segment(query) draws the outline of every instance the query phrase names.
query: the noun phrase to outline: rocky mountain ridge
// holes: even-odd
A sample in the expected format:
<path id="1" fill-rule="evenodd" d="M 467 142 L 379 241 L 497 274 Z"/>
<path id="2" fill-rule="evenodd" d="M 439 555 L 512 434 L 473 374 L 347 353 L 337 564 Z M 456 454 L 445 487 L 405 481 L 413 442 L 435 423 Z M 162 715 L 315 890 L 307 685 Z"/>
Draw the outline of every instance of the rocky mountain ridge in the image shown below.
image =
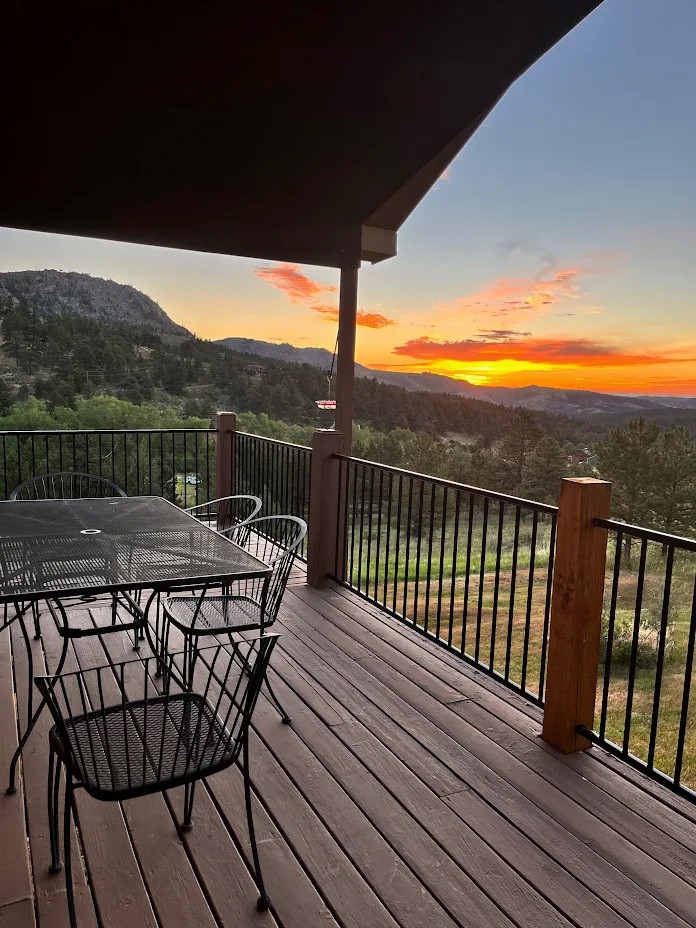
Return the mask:
<path id="1" fill-rule="evenodd" d="M 4 271 L 0 275 L 0 297 L 26 304 L 35 312 L 42 316 L 72 314 L 91 318 L 110 325 L 123 324 L 146 328 L 159 334 L 186 336 L 190 334 L 184 327 L 177 325 L 153 299 L 131 286 L 81 273 L 55 270 Z"/>

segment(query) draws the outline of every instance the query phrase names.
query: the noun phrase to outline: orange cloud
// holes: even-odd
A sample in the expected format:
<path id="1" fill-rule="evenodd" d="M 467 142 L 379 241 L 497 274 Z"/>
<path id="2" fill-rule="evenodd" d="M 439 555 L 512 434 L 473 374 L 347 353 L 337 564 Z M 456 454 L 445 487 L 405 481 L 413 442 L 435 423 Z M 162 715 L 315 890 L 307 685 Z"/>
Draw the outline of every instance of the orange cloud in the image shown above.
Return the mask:
<path id="1" fill-rule="evenodd" d="M 375 313 L 360 309 L 357 311 L 356 322 L 358 326 L 375 329 L 380 329 L 397 324 L 395 320 L 380 313 Z M 316 304 L 309 307 L 329 321 L 338 321 L 338 309 L 335 305 L 327 304 Z"/>
<path id="2" fill-rule="evenodd" d="M 337 288 L 333 285 L 324 285 L 313 280 L 303 273 L 298 265 L 289 263 L 283 263 L 276 267 L 258 267 L 254 269 L 255 276 L 281 291 L 292 302 L 298 303 L 311 302 L 322 294 L 336 292 Z"/>
<path id="3" fill-rule="evenodd" d="M 494 282 L 488 287 L 469 296 L 460 298 L 448 304 L 444 308 L 457 312 L 468 311 L 484 311 L 490 315 L 499 316 L 518 312 L 537 313 L 546 312 L 564 299 L 578 299 L 581 295 L 578 279 L 583 272 L 582 268 L 564 268 L 538 279 L 532 278 L 502 278 Z"/>
<path id="4" fill-rule="evenodd" d="M 254 269 L 255 276 L 279 290 L 293 303 L 303 303 L 327 320 L 338 321 L 338 309 L 335 304 L 316 302 L 322 295 L 337 292 L 337 286 L 321 284 L 304 274 L 297 264 L 283 263 L 275 267 L 258 267 Z M 368 328 L 380 329 L 397 324 L 395 320 L 382 314 L 359 309 L 356 318 L 357 325 Z"/>
<path id="5" fill-rule="evenodd" d="M 494 340 L 486 339 L 468 339 L 460 341 L 437 341 L 425 336 L 408 342 L 393 349 L 394 354 L 433 364 L 443 361 L 465 363 L 511 361 L 522 363 L 542 364 L 547 367 L 609 367 L 659 364 L 679 360 L 694 360 L 644 354 L 630 353 L 614 346 L 602 344 L 588 339 L 559 339 L 534 337 L 514 338 L 507 336 Z"/>

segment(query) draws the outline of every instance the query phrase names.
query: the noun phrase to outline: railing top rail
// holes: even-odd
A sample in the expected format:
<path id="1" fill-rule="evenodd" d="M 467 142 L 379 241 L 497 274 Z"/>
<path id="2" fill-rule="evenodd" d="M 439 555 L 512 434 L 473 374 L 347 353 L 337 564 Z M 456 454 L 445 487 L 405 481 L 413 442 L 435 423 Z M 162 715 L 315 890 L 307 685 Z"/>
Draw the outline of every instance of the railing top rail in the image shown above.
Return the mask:
<path id="1" fill-rule="evenodd" d="M 482 488 L 464 484 L 431 475 L 410 471 L 390 465 L 352 457 L 345 455 L 338 454 L 333 456 L 339 460 L 374 468 L 378 468 L 388 472 L 421 480 L 429 481 L 443 487 L 478 495 L 486 498 L 513 505 L 532 509 L 536 511 L 553 515 L 557 515 L 558 507 Z"/>
<path id="2" fill-rule="evenodd" d="M 311 452 L 311 446 L 307 446 L 258 435 L 252 433 L 248 433 L 238 430 L 235 434 L 244 437 L 288 447 Z"/>
<path id="3" fill-rule="evenodd" d="M 594 525 L 632 537 L 654 541 L 664 545 L 696 553 L 696 539 L 691 539 L 633 525 L 612 519 L 594 519 Z"/>
<path id="4" fill-rule="evenodd" d="M 22 437 L 35 435 L 65 435 L 104 434 L 108 435 L 121 434 L 167 434 L 183 432 L 192 433 L 215 434 L 217 429 L 209 428 L 160 428 L 142 429 L 116 428 L 114 429 L 79 429 L 75 430 L 47 429 L 19 430 L 0 430 L 0 437 Z"/>

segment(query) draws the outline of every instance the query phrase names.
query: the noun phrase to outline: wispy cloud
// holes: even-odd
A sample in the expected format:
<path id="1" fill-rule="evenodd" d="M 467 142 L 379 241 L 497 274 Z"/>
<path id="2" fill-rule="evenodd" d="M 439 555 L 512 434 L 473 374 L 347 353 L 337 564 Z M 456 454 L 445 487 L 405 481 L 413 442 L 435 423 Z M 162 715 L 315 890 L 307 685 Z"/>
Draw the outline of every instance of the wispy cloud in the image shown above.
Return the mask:
<path id="1" fill-rule="evenodd" d="M 293 303 L 304 303 L 312 301 L 324 294 L 337 292 L 336 286 L 321 284 L 305 275 L 297 264 L 284 263 L 274 267 L 255 267 L 254 272 L 255 276 L 282 292 Z"/>
<path id="2" fill-rule="evenodd" d="M 519 277 L 504 277 L 493 282 L 487 287 L 470 295 L 459 298 L 447 304 L 441 304 L 438 309 L 460 313 L 483 312 L 487 315 L 497 317 L 522 313 L 532 315 L 548 312 L 561 301 L 579 299 L 581 295 L 579 279 L 583 272 L 581 268 L 568 267 L 557 270 L 551 274 L 537 278 Z"/>
<path id="3" fill-rule="evenodd" d="M 357 325 L 367 328 L 380 329 L 397 324 L 395 320 L 382 314 L 359 309 L 357 312 L 356 321 Z M 338 309 L 335 305 L 327 304 L 314 304 L 310 308 L 327 320 L 338 321 Z"/>
<path id="4" fill-rule="evenodd" d="M 324 302 L 321 298 L 328 294 L 337 293 L 337 286 L 320 283 L 307 276 L 297 264 L 284 263 L 277 266 L 261 266 L 254 269 L 255 276 L 281 292 L 292 302 L 305 305 L 327 321 L 338 321 L 338 306 L 333 302 Z M 356 319 L 357 325 L 365 328 L 380 329 L 397 324 L 396 320 L 381 313 L 358 309 Z"/>
<path id="5" fill-rule="evenodd" d="M 513 361 L 557 366 L 604 367 L 651 365 L 682 360 L 694 360 L 658 354 L 641 354 L 625 350 L 619 347 L 581 338 L 569 339 L 532 337 L 493 339 L 469 339 L 458 341 L 437 341 L 426 336 L 408 342 L 393 349 L 394 354 L 433 364 L 444 361 L 465 363 L 480 362 Z"/>
<path id="6" fill-rule="evenodd" d="M 530 332 L 525 332 L 509 329 L 494 329 L 486 330 L 480 329 L 478 338 L 481 339 L 498 342 L 506 342 L 518 338 L 528 337 L 533 334 Z"/>

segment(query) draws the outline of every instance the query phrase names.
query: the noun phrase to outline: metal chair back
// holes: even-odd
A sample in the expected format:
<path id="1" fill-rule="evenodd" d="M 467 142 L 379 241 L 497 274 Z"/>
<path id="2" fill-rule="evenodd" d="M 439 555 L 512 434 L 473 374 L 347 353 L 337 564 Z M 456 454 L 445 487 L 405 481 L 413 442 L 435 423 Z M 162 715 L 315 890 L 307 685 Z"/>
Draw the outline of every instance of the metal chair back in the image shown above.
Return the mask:
<path id="1" fill-rule="evenodd" d="M 113 482 L 107 478 L 86 473 L 74 472 L 55 472 L 31 478 L 18 486 L 10 494 L 10 500 L 32 500 L 104 498 L 111 497 L 125 497 L 126 493 Z"/>
<path id="2" fill-rule="evenodd" d="M 200 521 L 209 524 L 214 522 L 218 531 L 222 531 L 247 522 L 253 519 L 261 510 L 262 502 L 257 496 L 241 494 L 211 500 L 184 510 Z"/>
<path id="3" fill-rule="evenodd" d="M 303 519 L 289 515 L 262 517 L 232 528 L 225 533 L 230 539 L 261 560 L 273 569 L 268 590 L 264 622 L 265 628 L 276 619 L 289 576 L 298 550 L 307 532 L 307 524 Z M 235 585 L 235 592 L 241 592 L 255 600 L 260 598 L 260 583 L 256 581 L 241 581 Z"/>

